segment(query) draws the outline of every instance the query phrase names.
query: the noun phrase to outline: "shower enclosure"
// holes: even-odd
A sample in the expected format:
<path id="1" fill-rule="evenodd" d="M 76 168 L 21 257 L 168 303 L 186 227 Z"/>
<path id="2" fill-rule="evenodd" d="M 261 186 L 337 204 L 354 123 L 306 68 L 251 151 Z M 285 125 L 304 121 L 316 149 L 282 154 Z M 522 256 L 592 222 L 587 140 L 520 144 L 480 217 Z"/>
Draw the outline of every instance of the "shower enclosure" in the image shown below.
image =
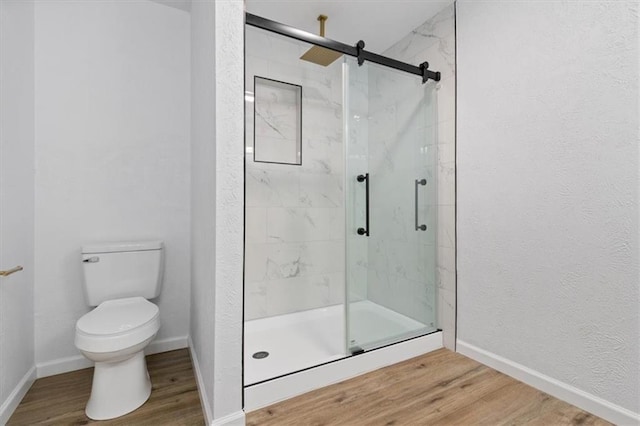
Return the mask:
<path id="1" fill-rule="evenodd" d="M 363 51 L 363 45 L 351 46 L 345 55 L 326 67 L 299 59 L 312 46 L 303 39 L 336 50 L 341 44 L 316 36 L 293 39 L 285 26 L 247 14 L 245 50 L 246 123 L 245 162 L 245 302 L 244 385 L 249 389 L 272 380 L 438 331 L 435 268 L 436 253 L 436 215 L 435 154 L 437 127 L 435 81 L 440 77 L 425 66 L 415 67 Z"/>

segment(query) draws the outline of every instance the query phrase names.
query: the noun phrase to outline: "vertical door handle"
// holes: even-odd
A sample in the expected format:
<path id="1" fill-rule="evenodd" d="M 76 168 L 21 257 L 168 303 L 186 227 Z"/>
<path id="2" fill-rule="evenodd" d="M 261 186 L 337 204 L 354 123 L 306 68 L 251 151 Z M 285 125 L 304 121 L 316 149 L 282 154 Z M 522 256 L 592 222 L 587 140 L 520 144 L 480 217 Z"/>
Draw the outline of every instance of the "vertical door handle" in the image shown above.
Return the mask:
<path id="1" fill-rule="evenodd" d="M 418 185 L 420 185 L 424 186 L 428 183 L 426 179 L 419 179 L 421 180 L 416 179 L 415 182 L 415 230 L 418 231 L 418 230 L 425 231 L 427 230 L 427 226 L 428 225 L 424 224 L 419 225 L 418 218 L 419 192 L 418 189 Z"/>
<path id="2" fill-rule="evenodd" d="M 357 230 L 358 235 L 362 235 L 369 236 L 369 174 L 367 173 L 363 175 L 358 175 L 356 179 L 359 182 L 365 182 L 365 213 L 366 217 L 365 224 L 365 228 L 360 227 Z"/>

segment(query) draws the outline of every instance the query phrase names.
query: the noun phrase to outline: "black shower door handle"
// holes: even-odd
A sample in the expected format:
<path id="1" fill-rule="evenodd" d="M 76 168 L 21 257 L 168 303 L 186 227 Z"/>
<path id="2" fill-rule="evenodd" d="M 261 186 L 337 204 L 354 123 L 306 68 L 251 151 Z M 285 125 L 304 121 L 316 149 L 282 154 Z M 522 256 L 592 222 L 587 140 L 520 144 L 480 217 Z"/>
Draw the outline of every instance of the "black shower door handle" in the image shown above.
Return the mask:
<path id="1" fill-rule="evenodd" d="M 358 235 L 362 235 L 369 236 L 369 174 L 367 173 L 363 175 L 361 174 L 356 177 L 358 182 L 365 182 L 365 213 L 366 217 L 365 222 L 365 228 L 360 227 L 357 230 Z"/>
<path id="2" fill-rule="evenodd" d="M 423 186 L 427 184 L 427 180 L 425 179 L 416 179 L 415 182 L 415 230 L 418 231 L 418 230 L 425 231 L 427 230 L 427 225 L 425 224 L 418 225 L 418 210 L 419 200 L 418 189 L 418 185 L 423 185 Z"/>

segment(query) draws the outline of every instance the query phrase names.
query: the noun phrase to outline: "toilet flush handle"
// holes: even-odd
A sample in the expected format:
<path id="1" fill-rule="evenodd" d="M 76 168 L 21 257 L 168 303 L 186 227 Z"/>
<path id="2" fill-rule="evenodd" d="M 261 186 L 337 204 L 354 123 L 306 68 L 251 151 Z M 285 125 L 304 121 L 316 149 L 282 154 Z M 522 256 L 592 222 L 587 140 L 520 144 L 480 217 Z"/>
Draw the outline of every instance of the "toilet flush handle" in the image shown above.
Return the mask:
<path id="1" fill-rule="evenodd" d="M 96 263 L 100 260 L 98 256 L 95 256 L 85 259 L 82 260 L 83 263 Z"/>

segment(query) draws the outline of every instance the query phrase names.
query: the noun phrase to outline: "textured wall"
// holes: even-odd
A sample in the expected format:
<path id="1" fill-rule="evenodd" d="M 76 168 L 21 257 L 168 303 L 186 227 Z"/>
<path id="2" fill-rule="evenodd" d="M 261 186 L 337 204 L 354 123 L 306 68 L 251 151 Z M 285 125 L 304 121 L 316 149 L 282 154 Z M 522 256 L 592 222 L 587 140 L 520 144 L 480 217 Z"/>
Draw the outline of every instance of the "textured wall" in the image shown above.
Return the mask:
<path id="1" fill-rule="evenodd" d="M 254 161 L 254 102 L 246 102 L 246 199 L 245 320 L 270 316 L 284 314 L 342 303 L 344 296 L 344 240 L 342 110 L 342 60 L 338 60 L 327 68 L 298 59 L 310 45 L 250 27 L 246 31 L 246 60 L 245 88 L 249 92 L 254 92 L 254 75 L 302 86 L 302 165 L 274 164 Z M 256 115 L 256 129 L 286 127 L 275 110 Z M 256 134 L 258 149 L 266 134 Z"/>
<path id="2" fill-rule="evenodd" d="M 458 82 L 458 335 L 459 339 L 635 412 L 640 412 L 639 230 L 638 225 L 639 146 L 638 129 L 638 2 L 475 2 L 458 2 L 457 36 Z"/>
<path id="3" fill-rule="evenodd" d="M 243 194 L 244 104 L 243 100 L 244 42 L 244 23 L 243 2 L 239 0 L 216 1 L 215 25 L 216 101 L 216 220 L 215 343 L 214 410 L 214 418 L 242 415 L 242 347 L 243 265 Z M 236 424 L 244 424 L 243 418 L 234 417 Z"/>
<path id="4" fill-rule="evenodd" d="M 207 400 L 203 404 L 210 421 L 226 418 L 243 424 L 242 403 L 242 336 L 243 176 L 243 111 L 243 36 L 244 26 L 242 1 L 195 1 L 192 6 L 191 36 L 192 82 L 191 124 L 192 146 L 191 188 L 192 286 L 190 335 L 198 362 Z"/>
<path id="5" fill-rule="evenodd" d="M 443 329 L 445 347 L 455 348 L 456 305 L 455 234 L 455 101 L 456 80 L 454 4 L 448 6 L 385 51 L 385 55 L 413 64 L 418 64 L 428 60 L 430 69 L 441 72 L 441 81 L 437 84 L 435 93 L 430 91 L 423 93 L 428 105 L 428 127 L 422 136 L 428 138 L 428 144 L 435 143 L 437 159 L 435 171 L 427 170 L 427 174 L 436 179 L 437 191 L 437 198 L 434 205 L 425 208 L 427 218 L 437 217 L 435 241 L 437 246 L 435 259 L 432 249 L 427 246 L 423 247 L 423 275 L 428 277 L 435 266 L 438 291 L 438 326 Z M 404 109 L 399 109 L 398 117 L 411 104 L 410 100 L 404 103 Z M 432 118 L 431 108 L 435 108 L 435 127 Z M 393 299 L 393 294 L 382 294 L 385 299 Z M 429 237 L 429 245 L 434 240 Z M 403 257 L 409 258 L 409 253 Z"/>
<path id="6" fill-rule="evenodd" d="M 34 365 L 33 269 L 34 199 L 34 109 L 33 100 L 34 82 L 33 43 L 34 9 L 32 1 L 1 1 L 0 6 L 0 269 L 8 269 L 21 264 L 25 269 L 8 277 L 0 277 L 0 425 L 6 420 L 3 415 L 5 402 L 20 381 Z"/>
<path id="7" fill-rule="evenodd" d="M 118 2 L 47 1 L 35 3 L 35 109 L 36 113 L 35 292 L 35 324 L 36 362 L 43 363 L 74 356 L 82 358 L 74 344 L 75 323 L 89 308 L 84 298 L 80 248 L 84 242 L 109 240 L 162 239 L 166 243 L 163 291 L 158 299 L 162 324 L 157 339 L 182 338 L 187 334 L 189 317 L 189 16 L 187 12 L 148 1 Z"/>

